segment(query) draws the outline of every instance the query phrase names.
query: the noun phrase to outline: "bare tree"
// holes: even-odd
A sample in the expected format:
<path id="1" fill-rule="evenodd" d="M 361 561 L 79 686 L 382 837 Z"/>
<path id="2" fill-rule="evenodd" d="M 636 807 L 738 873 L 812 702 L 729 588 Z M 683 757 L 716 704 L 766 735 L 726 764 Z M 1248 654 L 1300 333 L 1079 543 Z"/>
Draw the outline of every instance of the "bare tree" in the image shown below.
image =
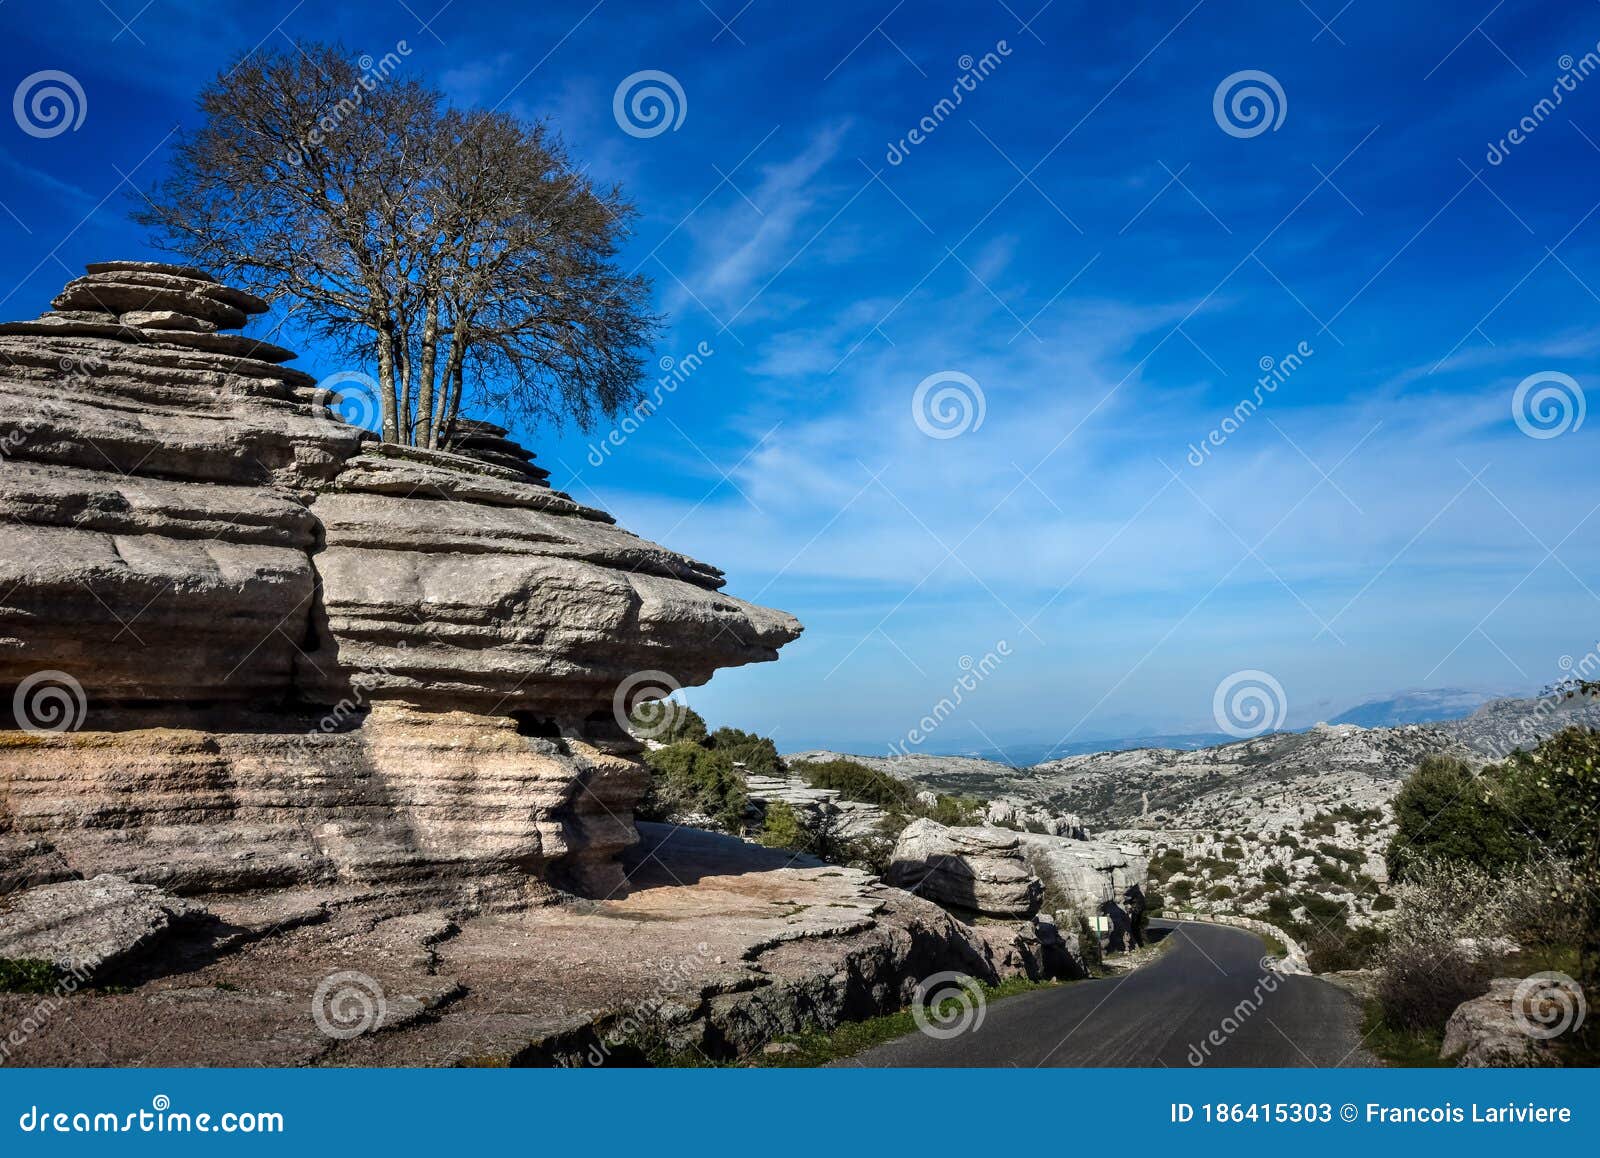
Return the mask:
<path id="1" fill-rule="evenodd" d="M 392 56 L 364 71 L 337 46 L 311 44 L 292 54 L 258 53 L 208 85 L 200 97 L 203 124 L 177 144 L 171 172 L 134 212 L 160 246 L 287 305 L 297 325 L 376 366 L 384 439 L 427 447 L 444 446 L 469 388 L 511 417 L 574 422 L 583 429 L 636 403 L 646 350 L 658 327 L 645 278 L 621 271 L 616 254 L 635 210 L 617 187 L 599 188 L 574 165 L 554 132 L 501 113 L 447 108 L 440 93 L 395 73 L 402 62 Z"/>

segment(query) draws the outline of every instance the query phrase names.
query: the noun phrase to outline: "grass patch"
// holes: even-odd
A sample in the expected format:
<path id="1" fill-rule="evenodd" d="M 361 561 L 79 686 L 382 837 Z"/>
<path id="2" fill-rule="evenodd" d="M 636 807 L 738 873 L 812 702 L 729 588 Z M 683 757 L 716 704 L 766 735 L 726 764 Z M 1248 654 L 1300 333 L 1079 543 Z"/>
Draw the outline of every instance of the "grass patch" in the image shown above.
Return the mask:
<path id="1" fill-rule="evenodd" d="M 1362 1028 L 1364 1046 L 1386 1066 L 1404 1068 L 1449 1068 L 1454 1064 L 1439 1057 L 1444 1034 L 1438 1030 L 1406 1030 L 1394 1028 L 1384 1019 L 1381 1005 L 1375 1001 L 1368 1001 L 1365 1007 Z"/>
<path id="2" fill-rule="evenodd" d="M 854 1056 L 869 1049 L 915 1032 L 918 1028 L 910 1008 L 861 1021 L 843 1023 L 830 1033 L 817 1032 L 785 1036 L 774 1040 L 799 1046 L 798 1052 L 774 1054 L 755 1053 L 743 1064 L 758 1068 L 810 1068 Z M 1036 982 L 1014 978 L 992 986 L 981 986 L 985 1002 L 991 1003 L 1025 993 L 1054 988 L 1071 982 L 1048 981 Z"/>

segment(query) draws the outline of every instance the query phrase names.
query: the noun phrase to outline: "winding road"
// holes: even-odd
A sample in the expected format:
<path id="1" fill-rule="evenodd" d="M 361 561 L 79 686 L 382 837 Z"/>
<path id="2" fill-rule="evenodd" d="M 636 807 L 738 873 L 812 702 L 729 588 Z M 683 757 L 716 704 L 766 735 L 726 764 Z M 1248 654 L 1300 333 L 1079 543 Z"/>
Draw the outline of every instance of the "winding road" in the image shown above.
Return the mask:
<path id="1" fill-rule="evenodd" d="M 945 1040 L 917 1032 L 834 1064 L 842 1066 L 889 1067 L 912 1066 L 1206 1066 L 1305 1067 L 1373 1065 L 1375 1060 L 1361 1048 L 1356 1000 L 1344 991 L 1314 977 L 1280 975 L 1263 970 L 1264 942 L 1248 932 L 1209 924 L 1154 922 L 1174 942 L 1154 963 L 1121 976 L 1041 990 L 991 1004 L 978 1025 Z"/>

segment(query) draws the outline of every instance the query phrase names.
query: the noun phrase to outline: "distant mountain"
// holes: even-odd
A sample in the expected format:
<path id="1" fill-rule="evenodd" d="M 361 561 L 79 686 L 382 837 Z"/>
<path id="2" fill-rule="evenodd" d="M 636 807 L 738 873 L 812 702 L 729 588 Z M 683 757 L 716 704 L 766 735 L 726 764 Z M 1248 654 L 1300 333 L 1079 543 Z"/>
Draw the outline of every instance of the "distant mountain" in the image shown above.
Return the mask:
<path id="1" fill-rule="evenodd" d="M 1483 705 L 1498 698 L 1495 693 L 1448 688 L 1410 691 L 1366 702 L 1348 710 L 1328 722 L 1332 724 L 1354 724 L 1365 728 L 1386 727 L 1461 719 L 1469 716 Z"/>

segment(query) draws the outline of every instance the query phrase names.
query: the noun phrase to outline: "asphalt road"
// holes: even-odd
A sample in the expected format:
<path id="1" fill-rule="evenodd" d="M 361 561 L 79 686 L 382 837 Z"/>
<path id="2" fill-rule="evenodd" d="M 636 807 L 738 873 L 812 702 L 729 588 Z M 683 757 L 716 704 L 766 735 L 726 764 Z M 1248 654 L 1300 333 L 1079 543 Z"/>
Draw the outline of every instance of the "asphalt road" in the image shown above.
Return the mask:
<path id="1" fill-rule="evenodd" d="M 1374 1060 L 1360 1049 L 1357 1004 L 1349 994 L 1318 978 L 1269 974 L 1259 964 L 1267 949 L 1259 938 L 1239 930 L 1203 924 L 1157 922 L 1175 942 L 1155 962 L 1129 974 L 1030 993 L 992 1003 L 978 1026 L 943 1041 L 918 1032 L 835 1064 L 843 1066 L 1154 1066 L 1291 1067 L 1372 1065 Z"/>

